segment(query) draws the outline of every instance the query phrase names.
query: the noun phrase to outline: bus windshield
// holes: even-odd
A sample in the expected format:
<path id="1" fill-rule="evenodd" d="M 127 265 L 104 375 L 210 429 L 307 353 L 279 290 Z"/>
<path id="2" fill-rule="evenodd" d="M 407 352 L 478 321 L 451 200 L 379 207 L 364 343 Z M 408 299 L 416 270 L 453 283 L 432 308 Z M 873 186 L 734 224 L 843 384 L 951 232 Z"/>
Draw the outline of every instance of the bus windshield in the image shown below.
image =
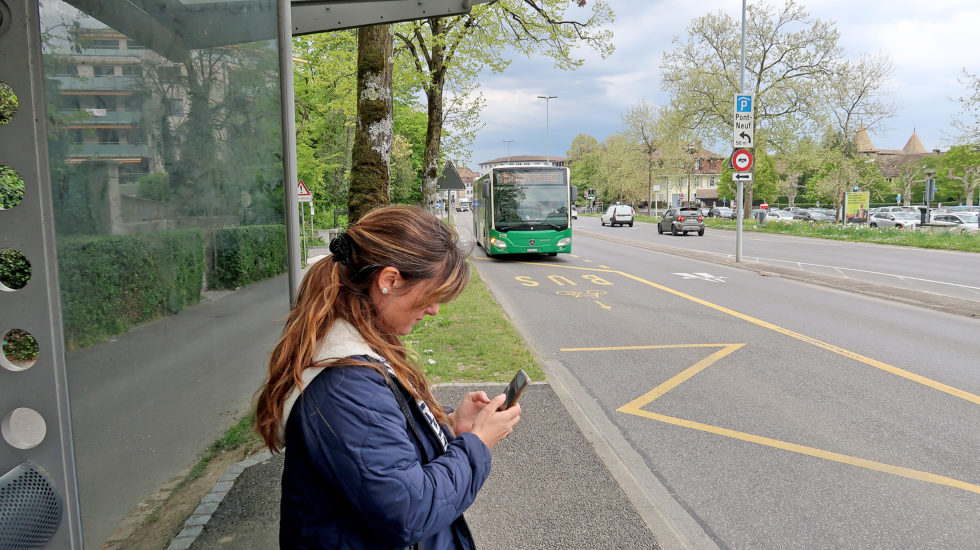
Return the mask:
<path id="1" fill-rule="evenodd" d="M 568 189 L 564 170 L 538 170 L 528 171 L 517 169 L 501 169 L 494 172 L 493 193 L 494 221 L 495 228 L 500 231 L 515 230 L 526 230 L 535 227 L 563 230 L 568 227 Z"/>

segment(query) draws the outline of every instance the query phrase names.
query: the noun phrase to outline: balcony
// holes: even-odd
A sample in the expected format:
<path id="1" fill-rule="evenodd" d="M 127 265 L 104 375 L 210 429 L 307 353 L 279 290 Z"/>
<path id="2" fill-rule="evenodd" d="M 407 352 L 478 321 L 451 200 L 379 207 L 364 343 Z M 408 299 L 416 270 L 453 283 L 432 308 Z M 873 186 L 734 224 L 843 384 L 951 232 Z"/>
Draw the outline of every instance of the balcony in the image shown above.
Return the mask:
<path id="1" fill-rule="evenodd" d="M 131 126 L 136 125 L 141 121 L 142 115 L 140 111 L 124 111 L 101 109 L 94 109 L 90 110 L 62 109 L 58 111 L 68 125 L 127 125 Z"/>
<path id="2" fill-rule="evenodd" d="M 78 159 L 82 158 L 91 159 L 132 158 L 146 158 L 150 156 L 150 147 L 146 144 L 112 144 L 90 143 L 81 143 L 79 144 L 72 144 L 69 148 L 69 157 L 73 159 Z"/>
<path id="3" fill-rule="evenodd" d="M 142 78 L 130 76 L 102 76 L 89 78 L 66 76 L 53 76 L 51 78 L 59 83 L 59 90 L 63 92 L 72 91 L 113 92 L 138 90 L 141 86 Z"/>

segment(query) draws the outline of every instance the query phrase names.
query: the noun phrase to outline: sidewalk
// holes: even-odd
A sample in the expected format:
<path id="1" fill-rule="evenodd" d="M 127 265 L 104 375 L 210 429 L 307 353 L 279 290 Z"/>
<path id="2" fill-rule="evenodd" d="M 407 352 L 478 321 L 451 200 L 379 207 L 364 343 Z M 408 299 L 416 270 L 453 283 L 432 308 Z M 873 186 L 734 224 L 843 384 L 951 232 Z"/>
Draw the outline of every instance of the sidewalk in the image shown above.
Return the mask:
<path id="1" fill-rule="evenodd" d="M 522 420 L 513 433 L 492 451 L 493 463 L 491 474 L 466 516 L 479 548 L 553 549 L 558 548 L 659 549 L 657 542 L 565 409 L 550 385 L 535 382 L 522 397 Z M 210 550 L 214 549 L 263 550 L 278 548 L 279 484 L 283 461 L 282 456 L 265 454 L 232 467 L 204 499 L 181 533 L 170 545 L 170 550 Z M 443 403 L 457 403 L 465 393 L 474 389 L 483 389 L 493 396 L 503 390 L 503 385 L 449 385 L 436 387 L 436 396 Z"/>

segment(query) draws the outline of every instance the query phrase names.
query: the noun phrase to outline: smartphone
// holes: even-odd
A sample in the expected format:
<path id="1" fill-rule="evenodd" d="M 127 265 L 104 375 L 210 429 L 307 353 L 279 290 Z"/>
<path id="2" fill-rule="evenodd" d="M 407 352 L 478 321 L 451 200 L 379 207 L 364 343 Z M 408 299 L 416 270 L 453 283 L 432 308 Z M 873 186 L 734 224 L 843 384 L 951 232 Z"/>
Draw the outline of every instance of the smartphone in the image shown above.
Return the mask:
<path id="1" fill-rule="evenodd" d="M 502 409 L 508 409 L 516 403 L 530 382 L 529 377 L 523 369 L 519 369 L 515 376 L 508 385 L 505 391 L 506 399 Z"/>

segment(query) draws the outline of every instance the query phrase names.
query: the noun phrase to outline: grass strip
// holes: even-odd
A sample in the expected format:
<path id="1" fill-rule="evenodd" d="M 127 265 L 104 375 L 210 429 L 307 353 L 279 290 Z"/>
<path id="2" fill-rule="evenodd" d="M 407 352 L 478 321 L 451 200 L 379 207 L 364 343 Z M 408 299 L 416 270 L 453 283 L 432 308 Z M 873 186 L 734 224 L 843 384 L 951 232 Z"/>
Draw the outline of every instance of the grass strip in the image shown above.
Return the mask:
<path id="1" fill-rule="evenodd" d="M 754 219 L 743 219 L 743 230 L 748 231 L 790 235 L 853 242 L 862 242 L 934 249 L 955 250 L 969 252 L 980 252 L 980 234 L 944 231 L 932 232 L 919 230 L 915 231 L 902 230 L 891 228 L 872 228 L 866 225 L 844 225 L 833 223 L 807 222 L 803 221 L 791 222 L 769 222 L 762 226 Z M 708 227 L 716 229 L 735 230 L 738 221 L 706 217 L 705 222 Z M 635 222 L 656 223 L 662 218 L 642 215 L 636 215 Z M 601 214 L 580 214 L 580 216 L 599 217 Z"/>
<path id="2" fill-rule="evenodd" d="M 420 363 L 432 383 L 469 382 L 508 382 L 518 369 L 524 369 L 533 380 L 544 380 L 545 374 L 474 268 L 471 272 L 470 283 L 464 292 L 453 302 L 440 306 L 439 315 L 427 317 L 403 341 L 418 354 Z"/>

